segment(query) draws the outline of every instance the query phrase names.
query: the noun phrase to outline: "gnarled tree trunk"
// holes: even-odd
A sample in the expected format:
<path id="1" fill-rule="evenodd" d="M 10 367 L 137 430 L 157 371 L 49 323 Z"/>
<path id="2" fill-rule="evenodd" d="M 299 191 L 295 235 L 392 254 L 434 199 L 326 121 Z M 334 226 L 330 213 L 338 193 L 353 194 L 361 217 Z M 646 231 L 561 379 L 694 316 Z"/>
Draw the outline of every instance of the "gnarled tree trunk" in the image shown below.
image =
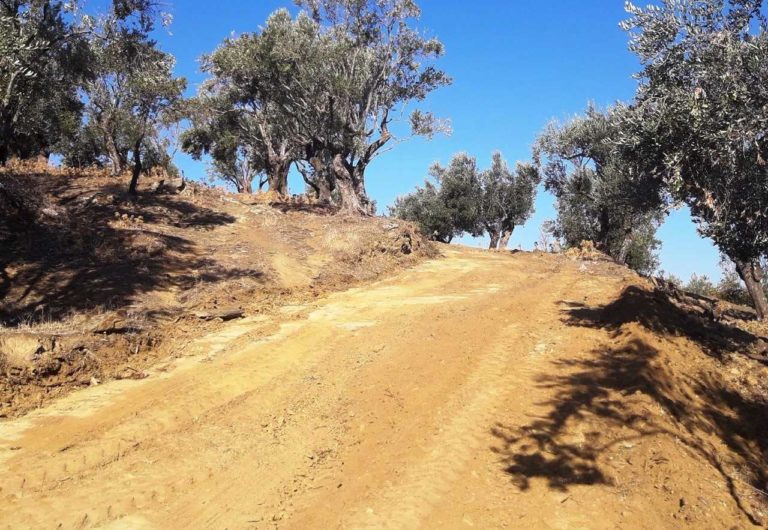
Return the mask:
<path id="1" fill-rule="evenodd" d="M 616 257 L 616 261 L 622 264 L 626 264 L 629 253 L 634 237 L 632 229 L 627 229 L 618 254 Z"/>
<path id="2" fill-rule="evenodd" d="M 363 201 L 368 198 L 366 196 L 362 201 L 359 192 L 359 186 L 356 186 L 354 175 L 355 169 L 349 167 L 341 154 L 337 154 L 332 160 L 331 167 L 340 196 L 341 202 L 340 207 L 341 211 L 348 214 L 361 215 L 370 215 L 369 206 Z"/>
<path id="3" fill-rule="evenodd" d="M 509 241 L 513 233 L 514 228 L 509 229 L 504 229 L 502 232 L 498 248 L 500 250 L 506 250 L 508 246 Z"/>
<path id="4" fill-rule="evenodd" d="M 332 202 L 332 190 L 331 183 L 326 176 L 322 176 L 318 179 L 317 188 L 317 196 L 318 200 L 321 204 L 330 205 Z"/>
<path id="5" fill-rule="evenodd" d="M 597 249 L 607 253 L 609 249 L 608 240 L 609 234 L 611 230 L 611 222 L 609 213 L 606 209 L 602 209 L 599 213 L 599 223 L 600 227 L 595 245 Z"/>
<path id="6" fill-rule="evenodd" d="M 123 160 L 119 153 L 114 139 L 109 136 L 106 142 L 107 154 L 110 161 L 111 174 L 114 176 L 120 175 L 124 169 Z"/>
<path id="7" fill-rule="evenodd" d="M 768 299 L 761 283 L 764 276 L 764 271 L 758 261 L 747 262 L 739 259 L 733 259 L 737 271 L 744 283 L 753 301 L 757 314 L 757 319 L 765 321 L 768 317 Z"/>
<path id="8" fill-rule="evenodd" d="M 5 166 L 11 157 L 11 143 L 14 136 L 15 129 L 14 124 L 16 120 L 17 112 L 12 111 L 10 107 L 10 96 L 12 92 L 9 90 L 6 95 L 6 99 L 0 102 L 0 165 Z"/>
<path id="9" fill-rule="evenodd" d="M 95 122 L 101 134 L 110 164 L 111 175 L 116 176 L 121 174 L 125 168 L 124 159 L 120 154 L 111 124 L 111 120 L 106 113 L 101 113 L 95 118 Z"/>
<path id="10" fill-rule="evenodd" d="M 497 250 L 500 238 L 500 231 L 493 229 L 488 230 L 490 238 L 489 250 Z"/>
<path id="11" fill-rule="evenodd" d="M 252 179 L 244 176 L 240 176 L 234 179 L 234 183 L 237 193 L 244 194 L 249 194 L 253 193 Z"/>
<path id="12" fill-rule="evenodd" d="M 136 141 L 134 148 L 134 163 L 131 180 L 129 186 L 128 193 L 132 195 L 137 195 L 137 187 L 139 178 L 143 168 L 141 156 L 141 147 L 143 140 L 140 139 Z"/>
<path id="13" fill-rule="evenodd" d="M 310 163 L 314 172 L 314 182 L 310 183 L 309 179 L 305 179 L 315 190 L 318 201 L 322 204 L 330 205 L 332 202 L 332 192 L 335 187 L 332 173 L 325 167 L 321 159 L 315 156 L 310 158 Z"/>
<path id="14" fill-rule="evenodd" d="M 364 211 L 364 215 L 375 215 L 375 206 L 368 196 L 365 187 L 365 170 L 367 166 L 362 160 L 352 170 L 354 189 L 359 202 L 363 205 Z"/>
<path id="15" fill-rule="evenodd" d="M 282 196 L 288 196 L 288 175 L 292 161 L 290 158 L 287 139 L 279 142 L 273 140 L 267 128 L 262 124 L 260 128 L 264 143 L 267 150 L 266 165 L 267 178 L 270 191 Z"/>
<path id="16" fill-rule="evenodd" d="M 272 191 L 282 196 L 288 195 L 288 176 L 291 162 L 283 158 L 279 158 L 272 161 L 270 161 L 268 171 L 268 181 L 269 191 Z"/>

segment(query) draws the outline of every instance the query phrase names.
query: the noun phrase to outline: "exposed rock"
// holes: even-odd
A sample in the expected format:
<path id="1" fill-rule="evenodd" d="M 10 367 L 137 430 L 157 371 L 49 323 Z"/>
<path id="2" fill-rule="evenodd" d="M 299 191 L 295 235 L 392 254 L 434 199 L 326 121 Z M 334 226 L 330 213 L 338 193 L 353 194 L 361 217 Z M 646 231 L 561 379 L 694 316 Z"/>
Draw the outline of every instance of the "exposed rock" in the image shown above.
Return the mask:
<path id="1" fill-rule="evenodd" d="M 232 320 L 244 317 L 245 313 L 242 309 L 227 309 L 223 310 L 206 312 L 197 312 L 193 315 L 202 320 L 213 320 L 220 319 L 224 321 Z"/>
<path id="2" fill-rule="evenodd" d="M 158 193 L 163 187 L 165 183 L 165 181 L 166 180 L 162 179 L 158 181 L 151 184 L 149 188 L 149 192 L 154 193 Z"/>
<path id="3" fill-rule="evenodd" d="M 158 191 L 163 190 L 173 193 L 179 193 L 183 191 L 186 187 L 186 181 L 182 176 L 177 178 L 172 178 L 168 181 L 163 181 Z"/>
<path id="4" fill-rule="evenodd" d="M 61 211 L 59 209 L 51 207 L 45 207 L 47 208 L 43 208 L 40 212 L 41 214 L 47 217 L 53 218 L 57 218 L 61 215 Z"/>

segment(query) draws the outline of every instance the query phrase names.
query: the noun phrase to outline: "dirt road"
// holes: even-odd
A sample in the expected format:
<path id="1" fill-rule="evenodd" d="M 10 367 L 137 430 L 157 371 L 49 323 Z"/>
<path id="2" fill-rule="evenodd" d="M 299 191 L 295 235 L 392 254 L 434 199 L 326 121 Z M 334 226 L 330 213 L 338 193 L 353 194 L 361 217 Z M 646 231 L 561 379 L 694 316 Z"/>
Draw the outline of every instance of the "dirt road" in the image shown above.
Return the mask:
<path id="1" fill-rule="evenodd" d="M 111 382 L 80 391 L 24 418 L 0 423 L 0 527 L 5 528 L 508 528 L 655 528 L 676 526 L 677 497 L 663 507 L 595 470 L 566 465 L 543 454 L 514 458 L 527 451 L 524 438 L 536 443 L 535 419 L 549 413 L 558 390 L 541 379 L 555 372 L 572 370 L 563 361 L 584 358 L 601 345 L 617 340 L 604 330 L 570 325 L 563 317 L 564 304 L 600 304 L 615 299 L 632 276 L 618 268 L 597 276 L 590 269 L 598 266 L 530 254 L 502 255 L 452 248 L 445 258 L 431 261 L 372 285 L 336 294 L 310 306 L 284 308 L 278 318 L 246 319 L 189 345 L 186 357 L 140 381 Z M 586 418 L 568 432 L 576 444 L 588 444 L 594 435 Z M 726 497 L 721 511 L 738 523 L 736 511 Z M 704 470 L 702 480 L 718 482 L 717 475 Z"/>

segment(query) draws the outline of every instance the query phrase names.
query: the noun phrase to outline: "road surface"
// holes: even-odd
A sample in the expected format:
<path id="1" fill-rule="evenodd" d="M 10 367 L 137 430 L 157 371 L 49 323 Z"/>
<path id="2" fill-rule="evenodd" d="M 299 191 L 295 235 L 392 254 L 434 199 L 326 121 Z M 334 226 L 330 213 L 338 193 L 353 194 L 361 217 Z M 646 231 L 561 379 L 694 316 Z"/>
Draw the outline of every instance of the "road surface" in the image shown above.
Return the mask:
<path id="1" fill-rule="evenodd" d="M 630 278 L 630 273 L 601 276 L 587 270 L 596 265 L 532 254 L 500 254 L 451 247 L 444 258 L 430 261 L 371 285 L 338 293 L 310 305 L 284 308 L 276 316 L 232 322 L 216 333 L 190 343 L 184 357 L 141 381 L 116 381 L 84 389 L 26 417 L 0 423 L 0 528 L 297 528 L 613 528 L 621 526 L 621 498 L 609 488 L 583 485 L 568 489 L 552 487 L 544 469 L 523 488 L 511 470 L 500 432 L 513 432 L 547 410 L 554 390 L 540 381 L 565 359 L 578 357 L 609 338 L 603 330 L 567 325 L 563 304 L 604 302 L 615 298 Z"/>

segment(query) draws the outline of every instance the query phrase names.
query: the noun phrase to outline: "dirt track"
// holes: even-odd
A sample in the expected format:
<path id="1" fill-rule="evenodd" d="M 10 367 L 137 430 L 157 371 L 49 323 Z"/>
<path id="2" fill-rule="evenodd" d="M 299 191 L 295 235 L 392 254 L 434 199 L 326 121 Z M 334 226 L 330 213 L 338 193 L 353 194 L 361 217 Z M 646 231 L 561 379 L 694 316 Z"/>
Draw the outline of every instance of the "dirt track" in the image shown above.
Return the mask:
<path id="1" fill-rule="evenodd" d="M 0 424 L 0 526 L 11 528 L 522 528 L 670 528 L 697 522 L 675 514 L 698 501 L 672 493 L 664 503 L 611 478 L 593 461 L 594 470 L 549 459 L 546 453 L 515 459 L 530 449 L 522 439 L 537 440 L 532 421 L 549 413 L 560 390 L 541 378 L 572 369 L 562 362 L 586 357 L 600 345 L 616 341 L 606 330 L 571 325 L 562 315 L 567 304 L 595 304 L 611 302 L 632 279 L 630 274 L 610 265 L 598 277 L 589 271 L 599 266 L 533 255 L 499 255 L 459 249 L 446 251 L 448 255 L 369 286 L 335 294 L 311 306 L 284 308 L 282 323 L 258 318 L 237 322 L 190 345 L 189 356 L 141 381 L 118 381 L 80 391 L 26 417 Z M 745 523 L 733 500 L 723 493 L 699 528 Z M 722 477 L 689 455 L 669 475 L 689 472 L 713 491 L 724 490 Z M 592 442 L 600 426 L 578 413 L 568 434 L 579 447 Z M 603 458 L 627 455 L 635 442 L 625 442 Z M 626 459 L 652 477 L 655 465 Z"/>

